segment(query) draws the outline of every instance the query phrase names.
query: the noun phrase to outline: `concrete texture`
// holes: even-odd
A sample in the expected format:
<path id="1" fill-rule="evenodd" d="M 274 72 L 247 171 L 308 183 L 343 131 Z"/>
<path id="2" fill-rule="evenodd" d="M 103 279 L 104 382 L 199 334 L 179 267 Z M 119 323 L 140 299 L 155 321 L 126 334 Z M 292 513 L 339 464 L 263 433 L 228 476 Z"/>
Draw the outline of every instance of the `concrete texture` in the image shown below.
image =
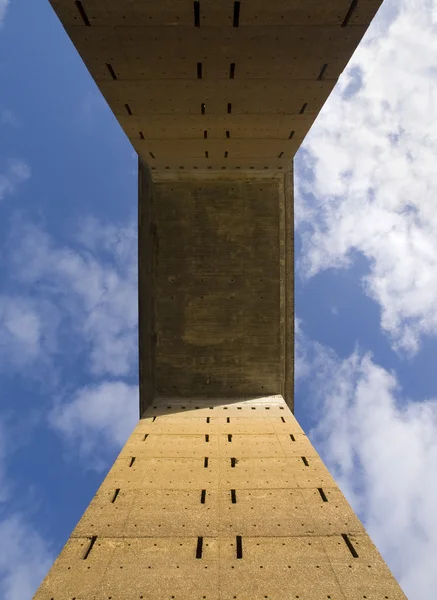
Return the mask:
<path id="1" fill-rule="evenodd" d="M 293 599 L 318 600 L 405 599 L 387 567 L 281 396 L 236 400 L 226 404 L 224 399 L 176 399 L 160 398 L 147 409 L 36 595 L 34 600 L 165 600 L 173 598 L 180 600 L 284 600 Z M 238 535 L 241 543 L 241 559 L 237 555 Z M 199 537 L 202 545 L 199 555 Z"/>
<path id="2" fill-rule="evenodd" d="M 99 87 L 139 155 L 139 292 L 140 420 L 34 598 L 38 600 L 292 600 L 398 600 L 406 598 L 293 415 L 294 321 L 293 270 L 293 157 L 380 4 L 380 0 L 244 0 L 240 2 L 209 0 L 124 0 L 50 0 Z"/>

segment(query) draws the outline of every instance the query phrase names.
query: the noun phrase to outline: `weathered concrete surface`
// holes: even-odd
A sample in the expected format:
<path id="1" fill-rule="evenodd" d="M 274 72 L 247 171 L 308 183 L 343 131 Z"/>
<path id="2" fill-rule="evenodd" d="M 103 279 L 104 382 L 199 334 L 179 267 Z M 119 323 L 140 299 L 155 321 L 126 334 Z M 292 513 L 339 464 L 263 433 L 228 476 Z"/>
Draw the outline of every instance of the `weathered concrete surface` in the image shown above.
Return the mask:
<path id="1" fill-rule="evenodd" d="M 148 163 L 153 173 L 167 170 L 180 171 L 210 170 L 232 172 L 251 169 L 278 172 L 285 171 L 358 44 L 382 0 L 244 0 L 240 2 L 208 0 L 193 3 L 189 0 L 160 0 L 156 2 L 137 0 L 84 0 L 80 3 L 69 0 L 51 0 L 52 5 L 119 122 L 144 162 Z"/>
<path id="2" fill-rule="evenodd" d="M 355 515 L 282 398 L 275 396 L 254 399 L 236 399 L 229 405 L 222 399 L 157 399 L 146 411 L 35 597 L 35 600 L 165 600 L 173 598 L 180 600 L 285 600 L 298 598 L 308 600 L 406 599 Z M 237 536 L 241 536 L 241 559 L 237 554 Z M 202 538 L 202 552 L 199 556 L 199 538 Z"/>

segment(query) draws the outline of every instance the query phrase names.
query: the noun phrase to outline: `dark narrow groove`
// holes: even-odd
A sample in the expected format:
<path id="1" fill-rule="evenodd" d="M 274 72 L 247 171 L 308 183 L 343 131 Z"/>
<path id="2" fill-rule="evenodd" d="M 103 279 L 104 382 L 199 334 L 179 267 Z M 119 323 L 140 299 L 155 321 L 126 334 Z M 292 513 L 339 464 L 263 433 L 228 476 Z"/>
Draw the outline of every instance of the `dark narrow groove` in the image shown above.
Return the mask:
<path id="1" fill-rule="evenodd" d="M 230 417 L 227 417 L 227 423 L 230 423 Z"/>
<path id="2" fill-rule="evenodd" d="M 231 114 L 232 110 L 232 105 L 233 104 L 229 103 L 227 105 L 227 113 L 230 114 Z"/>
<path id="3" fill-rule="evenodd" d="M 204 468 L 208 468 L 208 457 L 205 457 L 204 460 Z"/>
<path id="4" fill-rule="evenodd" d="M 305 456 L 302 456 L 301 458 L 304 464 L 304 465 L 308 467 L 309 465 L 308 461 Z"/>
<path id="5" fill-rule="evenodd" d="M 80 0 L 76 0 L 75 4 L 82 19 L 85 25 L 89 27 L 91 25 L 84 8 L 81 1 Z"/>
<path id="6" fill-rule="evenodd" d="M 233 21 L 233 27 L 239 27 L 240 9 L 240 1 L 236 1 L 234 2 Z"/>
<path id="7" fill-rule="evenodd" d="M 205 151 L 205 158 L 209 158 L 209 155 L 208 151 Z"/>
<path id="8" fill-rule="evenodd" d="M 210 423 L 210 417 L 206 417 L 206 423 Z"/>
<path id="9" fill-rule="evenodd" d="M 201 498 L 200 502 L 203 504 L 205 504 L 206 495 L 206 491 L 204 488 L 201 492 Z"/>
<path id="10" fill-rule="evenodd" d="M 205 442 L 209 442 L 209 435 L 207 434 L 205 434 Z"/>
<path id="11" fill-rule="evenodd" d="M 128 104 L 125 104 L 126 111 L 127 111 L 129 115 L 132 115 L 132 112 Z"/>
<path id="12" fill-rule="evenodd" d="M 232 503 L 236 503 L 237 502 L 236 495 L 236 491 L 235 489 L 231 489 L 231 501 Z"/>
<path id="13" fill-rule="evenodd" d="M 290 434 L 290 439 L 294 442 L 295 442 L 295 438 L 293 434 Z"/>
<path id="14" fill-rule="evenodd" d="M 143 440 L 144 442 L 146 440 L 149 434 L 145 434 Z"/>
<path id="15" fill-rule="evenodd" d="M 114 70 L 113 69 L 112 65 L 108 63 L 106 63 L 106 66 L 113 80 L 117 80 L 117 77 Z"/>
<path id="16" fill-rule="evenodd" d="M 152 422 L 155 422 L 156 418 L 156 416 L 154 416 L 152 420 Z"/>
<path id="17" fill-rule="evenodd" d="M 229 78 L 232 79 L 236 78 L 235 77 L 235 63 L 231 63 L 230 66 Z"/>
<path id="18" fill-rule="evenodd" d="M 224 158 L 228 158 L 228 151 L 225 151 L 224 154 Z"/>
<path id="19" fill-rule="evenodd" d="M 231 460 L 231 467 L 234 468 L 236 464 L 236 459 L 237 458 L 233 457 L 229 460 Z"/>
<path id="20" fill-rule="evenodd" d="M 155 159 L 155 155 L 151 152 L 149 152 L 150 157 L 153 159 Z"/>
<path id="21" fill-rule="evenodd" d="M 281 420 L 284 424 L 286 422 L 284 417 L 281 416 Z"/>
<path id="22" fill-rule="evenodd" d="M 230 137 L 230 132 L 228 129 L 226 132 L 226 138 L 229 139 Z"/>
<path id="23" fill-rule="evenodd" d="M 228 442 L 232 442 L 232 434 L 228 434 Z"/>
<path id="24" fill-rule="evenodd" d="M 97 536 L 92 536 L 90 539 L 90 543 L 83 557 L 83 560 L 86 560 L 88 557 L 97 539 Z"/>
<path id="25" fill-rule="evenodd" d="M 205 129 L 204 131 L 204 139 L 207 139 L 208 137 L 208 133 Z"/>
<path id="26" fill-rule="evenodd" d="M 202 64 L 203 63 L 199 62 L 197 64 L 197 77 L 198 79 L 202 79 Z"/>
<path id="27" fill-rule="evenodd" d="M 139 135 L 140 139 L 144 140 L 145 139 L 143 134 L 140 130 Z"/>
<path id="28" fill-rule="evenodd" d="M 323 488 L 318 488 L 318 491 L 320 495 L 323 502 L 328 502 L 328 498 L 327 498 L 325 493 L 324 492 Z"/>
<path id="29" fill-rule="evenodd" d="M 284 153 L 285 152 L 280 152 L 280 155 L 279 153 L 278 158 L 282 158 Z"/>
<path id="30" fill-rule="evenodd" d="M 196 0 L 193 2 L 194 18 L 194 26 L 196 27 L 200 27 L 200 1 Z"/>
<path id="31" fill-rule="evenodd" d="M 358 0 L 352 0 L 351 4 L 347 13 L 342 23 L 341 27 L 345 27 L 348 25 L 353 13 L 355 10 L 358 4 Z"/>
<path id="32" fill-rule="evenodd" d="M 351 541 L 350 542 L 349 538 L 347 534 L 341 534 L 343 539 L 347 546 L 350 552 L 354 558 L 358 558 L 359 556 Z"/>
<path id="33" fill-rule="evenodd" d="M 115 491 L 111 501 L 112 503 L 116 503 L 115 502 L 120 491 L 120 488 L 117 488 Z"/>
<path id="34" fill-rule="evenodd" d="M 242 536 L 236 536 L 236 549 L 237 559 L 242 559 L 243 555 L 242 542 Z"/>
<path id="35" fill-rule="evenodd" d="M 202 558 L 203 541 L 203 537 L 199 536 L 198 538 L 196 552 L 196 559 L 198 559 Z"/>
<path id="36" fill-rule="evenodd" d="M 201 114 L 205 114 L 206 112 L 206 107 L 205 103 L 201 103 Z"/>
<path id="37" fill-rule="evenodd" d="M 300 114 L 304 114 L 304 113 L 306 109 L 308 104 L 306 103 L 304 103 L 299 113 Z"/>
<path id="38" fill-rule="evenodd" d="M 295 132 L 294 130 L 290 132 L 288 139 L 292 139 L 294 136 Z"/>
<path id="39" fill-rule="evenodd" d="M 328 66 L 328 65 L 326 62 L 322 67 L 320 72 L 318 78 L 317 78 L 319 81 L 323 79 L 325 73 Z"/>
<path id="40" fill-rule="evenodd" d="M 135 457 L 131 457 L 131 461 L 130 462 L 129 467 L 132 467 L 136 459 Z"/>

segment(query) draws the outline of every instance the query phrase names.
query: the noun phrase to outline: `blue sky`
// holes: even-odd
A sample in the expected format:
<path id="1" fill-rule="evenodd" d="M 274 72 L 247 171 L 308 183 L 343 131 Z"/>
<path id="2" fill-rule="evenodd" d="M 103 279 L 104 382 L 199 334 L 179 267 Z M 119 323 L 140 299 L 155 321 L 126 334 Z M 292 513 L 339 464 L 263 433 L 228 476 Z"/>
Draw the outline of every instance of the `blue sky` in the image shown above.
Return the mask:
<path id="1" fill-rule="evenodd" d="M 435 600 L 437 577 L 433 563 L 437 552 L 437 527 L 435 522 L 437 450 L 437 184 L 435 173 L 437 150 L 437 2 L 430 0 L 387 0 L 296 157 L 296 413 L 409 596 L 413 600 Z M 137 418 L 136 155 L 105 104 L 46 0 L 0 0 L 0 488 L 0 597 L 9 600 L 29 600 L 88 503 Z"/>

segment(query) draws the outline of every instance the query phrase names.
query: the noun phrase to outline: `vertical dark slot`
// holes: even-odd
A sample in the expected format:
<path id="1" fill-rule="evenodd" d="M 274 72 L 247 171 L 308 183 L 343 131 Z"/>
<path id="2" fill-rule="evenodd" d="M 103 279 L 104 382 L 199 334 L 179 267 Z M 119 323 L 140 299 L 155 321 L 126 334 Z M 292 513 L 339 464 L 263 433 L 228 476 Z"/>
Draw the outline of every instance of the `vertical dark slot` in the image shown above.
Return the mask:
<path id="1" fill-rule="evenodd" d="M 233 27 L 239 27 L 240 9 L 240 1 L 236 1 L 234 2 L 233 21 Z"/>
<path id="2" fill-rule="evenodd" d="M 149 434 L 145 434 L 143 440 L 144 442 L 146 440 Z"/>
<path id="3" fill-rule="evenodd" d="M 209 155 L 208 151 L 205 151 L 205 158 L 209 158 Z"/>
<path id="4" fill-rule="evenodd" d="M 153 159 L 155 159 L 155 155 L 151 152 L 149 152 L 150 157 Z"/>
<path id="5" fill-rule="evenodd" d="M 208 457 L 205 457 L 204 460 L 204 468 L 208 468 Z"/>
<path id="6" fill-rule="evenodd" d="M 203 537 L 199 536 L 198 538 L 196 552 L 196 559 L 198 559 L 202 558 L 203 539 Z"/>
<path id="7" fill-rule="evenodd" d="M 225 151 L 224 154 L 224 158 L 228 158 L 228 151 Z"/>
<path id="8" fill-rule="evenodd" d="M 229 460 L 231 460 L 231 467 L 234 468 L 236 464 L 236 459 L 237 458 L 233 457 Z"/>
<path id="9" fill-rule="evenodd" d="M 106 63 L 106 66 L 113 80 L 117 80 L 117 77 L 111 65 L 112 64 Z"/>
<path id="10" fill-rule="evenodd" d="M 156 418 L 156 416 L 154 416 L 152 420 L 152 422 L 155 422 Z"/>
<path id="11" fill-rule="evenodd" d="M 132 115 L 132 112 L 128 104 L 125 104 L 125 106 L 126 110 L 129 115 Z"/>
<path id="12" fill-rule="evenodd" d="M 206 107 L 205 103 L 201 103 L 201 114 L 205 114 L 206 112 Z"/>
<path id="13" fill-rule="evenodd" d="M 205 434 L 205 442 L 209 442 L 209 435 L 207 434 Z"/>
<path id="14" fill-rule="evenodd" d="M 281 420 L 284 424 L 286 422 L 284 417 L 281 416 Z"/>
<path id="15" fill-rule="evenodd" d="M 202 64 L 203 63 L 199 62 L 197 64 L 197 77 L 198 79 L 202 79 Z"/>
<path id="16" fill-rule="evenodd" d="M 113 503 L 115 502 L 120 491 L 120 488 L 117 488 L 115 491 L 111 501 Z"/>
<path id="17" fill-rule="evenodd" d="M 309 465 L 308 461 L 305 456 L 302 456 L 301 458 L 304 464 L 304 465 L 308 467 Z"/>
<path id="18" fill-rule="evenodd" d="M 300 114 L 304 114 L 305 111 L 307 107 L 307 103 L 304 103 L 299 113 Z"/>
<path id="19" fill-rule="evenodd" d="M 294 136 L 295 132 L 294 130 L 290 132 L 288 139 L 292 139 Z"/>
<path id="20" fill-rule="evenodd" d="M 230 79 L 234 79 L 235 77 L 235 63 L 231 63 L 230 66 L 229 77 Z"/>
<path id="21" fill-rule="evenodd" d="M 347 534 L 341 534 L 343 539 L 352 555 L 354 558 L 358 558 L 359 556 L 353 545 L 349 539 Z"/>
<path id="22" fill-rule="evenodd" d="M 139 135 L 140 139 L 144 140 L 145 139 L 143 134 L 140 130 Z"/>
<path id="23" fill-rule="evenodd" d="M 328 502 L 328 500 L 325 494 L 323 489 L 322 488 L 318 488 L 318 491 L 320 495 L 323 502 Z"/>
<path id="24" fill-rule="evenodd" d="M 200 502 L 203 504 L 205 504 L 206 495 L 206 491 L 204 488 L 201 492 L 201 498 Z"/>
<path id="25" fill-rule="evenodd" d="M 230 423 L 230 417 L 227 417 L 227 423 Z"/>
<path id="26" fill-rule="evenodd" d="M 197 0 L 193 2 L 194 16 L 194 26 L 196 27 L 200 27 L 200 1 Z"/>
<path id="27" fill-rule="evenodd" d="M 237 559 L 242 559 L 243 555 L 242 544 L 242 536 L 236 536 L 236 549 Z"/>
<path id="28" fill-rule="evenodd" d="M 227 113 L 230 114 L 231 114 L 232 110 L 232 105 L 233 104 L 229 103 L 227 105 Z"/>
<path id="29" fill-rule="evenodd" d="M 290 434 L 290 439 L 294 442 L 295 442 L 295 438 L 293 434 Z"/>
<path id="30" fill-rule="evenodd" d="M 232 434 L 228 434 L 228 442 L 232 442 Z"/>
<path id="31" fill-rule="evenodd" d="M 229 139 L 230 137 L 230 132 L 228 129 L 226 132 L 226 138 Z"/>
<path id="32" fill-rule="evenodd" d="M 352 15 L 356 8 L 358 3 L 358 0 L 352 0 L 351 4 L 347 13 L 342 23 L 341 27 L 346 27 L 351 19 Z"/>
<path id="33" fill-rule="evenodd" d="M 231 501 L 232 503 L 236 503 L 237 502 L 236 497 L 236 491 L 235 489 L 231 489 Z"/>
<path id="34" fill-rule="evenodd" d="M 76 0 L 75 4 L 81 17 L 83 21 L 86 26 L 91 26 L 90 22 L 84 9 L 81 1 L 77 0 Z"/>
<path id="35" fill-rule="evenodd" d="M 134 458 L 136 457 L 131 457 L 131 458 L 130 462 L 129 467 L 132 467 L 136 459 Z"/>
<path id="36" fill-rule="evenodd" d="M 322 80 L 328 66 L 328 64 L 324 64 L 322 67 L 318 77 L 319 82 L 321 80 Z"/>
<path id="37" fill-rule="evenodd" d="M 280 152 L 280 155 L 279 153 L 278 158 L 282 158 L 284 153 L 285 152 Z"/>
<path id="38" fill-rule="evenodd" d="M 90 543 L 83 557 L 83 560 L 86 560 L 88 557 L 97 539 L 97 536 L 92 536 L 90 539 Z"/>
<path id="39" fill-rule="evenodd" d="M 210 423 L 210 417 L 206 417 L 206 423 Z"/>
<path id="40" fill-rule="evenodd" d="M 208 137 L 208 133 L 205 129 L 204 131 L 204 136 L 203 134 L 204 139 L 207 139 Z"/>

